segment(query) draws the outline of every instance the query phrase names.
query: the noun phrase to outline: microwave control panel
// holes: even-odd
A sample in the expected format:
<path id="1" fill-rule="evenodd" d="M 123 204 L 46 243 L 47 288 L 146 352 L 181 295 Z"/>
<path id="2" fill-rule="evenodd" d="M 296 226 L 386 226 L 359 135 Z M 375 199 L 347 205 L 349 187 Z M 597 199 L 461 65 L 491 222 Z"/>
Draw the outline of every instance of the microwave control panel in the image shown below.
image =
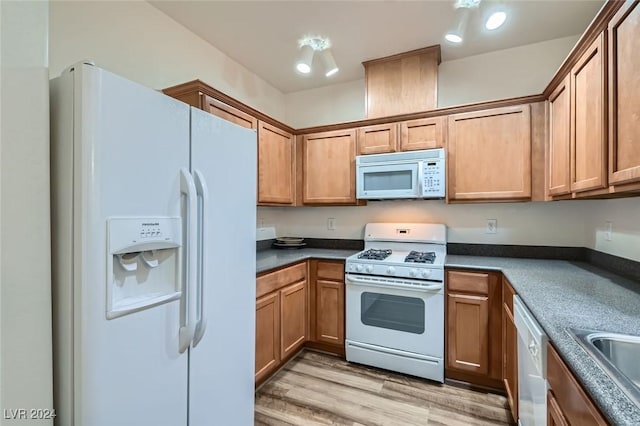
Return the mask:
<path id="1" fill-rule="evenodd" d="M 423 161 L 423 196 L 445 196 L 445 184 L 444 161 L 436 160 Z"/>

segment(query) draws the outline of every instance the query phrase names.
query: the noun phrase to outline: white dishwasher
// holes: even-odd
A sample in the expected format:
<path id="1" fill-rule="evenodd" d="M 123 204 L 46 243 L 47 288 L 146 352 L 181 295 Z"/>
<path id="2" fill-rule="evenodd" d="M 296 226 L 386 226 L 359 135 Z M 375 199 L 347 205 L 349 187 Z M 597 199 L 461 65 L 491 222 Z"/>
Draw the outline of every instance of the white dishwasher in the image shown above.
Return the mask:
<path id="1" fill-rule="evenodd" d="M 518 337 L 517 341 L 518 363 L 518 426 L 545 426 L 547 419 L 547 409 L 546 398 L 547 390 L 546 369 L 547 347 L 547 336 L 543 330 L 518 296 L 514 296 L 514 314 Z"/>

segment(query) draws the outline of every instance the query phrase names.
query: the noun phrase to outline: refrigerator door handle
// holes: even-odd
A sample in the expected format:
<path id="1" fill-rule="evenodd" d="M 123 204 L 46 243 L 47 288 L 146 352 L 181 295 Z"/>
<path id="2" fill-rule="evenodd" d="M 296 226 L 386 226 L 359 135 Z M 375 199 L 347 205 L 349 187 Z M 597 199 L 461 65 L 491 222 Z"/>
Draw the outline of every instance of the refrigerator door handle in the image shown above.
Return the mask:
<path id="1" fill-rule="evenodd" d="M 207 322 L 205 314 L 205 284 L 208 277 L 207 270 L 207 245 L 205 240 L 209 227 L 208 219 L 209 215 L 209 197 L 207 185 L 204 177 L 200 171 L 194 169 L 194 174 L 196 190 L 198 195 L 202 201 L 202 209 L 199 209 L 200 221 L 199 219 L 200 228 L 198 233 L 199 239 L 199 252 L 198 261 L 199 283 L 199 296 L 198 305 L 200 316 L 195 327 L 195 329 L 192 346 L 196 347 L 204 335 L 206 330 Z"/>
<path id="2" fill-rule="evenodd" d="M 195 184 L 193 178 L 187 168 L 181 168 L 180 173 L 180 186 L 181 194 L 185 194 L 187 198 L 186 218 L 187 222 L 186 243 L 186 299 L 186 308 L 182 320 L 182 324 L 179 331 L 179 352 L 182 353 L 189 347 L 193 338 L 196 322 L 197 258 L 198 241 L 197 228 L 197 194 Z"/>

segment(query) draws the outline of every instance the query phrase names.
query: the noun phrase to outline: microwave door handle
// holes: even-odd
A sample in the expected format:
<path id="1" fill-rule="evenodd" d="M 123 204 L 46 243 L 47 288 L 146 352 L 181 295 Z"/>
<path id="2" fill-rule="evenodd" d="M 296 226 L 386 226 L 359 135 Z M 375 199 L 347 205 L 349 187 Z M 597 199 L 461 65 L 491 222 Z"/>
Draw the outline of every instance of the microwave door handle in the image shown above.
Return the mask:
<path id="1" fill-rule="evenodd" d="M 423 188 L 423 183 L 424 179 L 423 174 L 423 161 L 418 161 L 418 171 L 417 175 L 418 183 L 418 196 L 421 197 L 424 195 Z"/>

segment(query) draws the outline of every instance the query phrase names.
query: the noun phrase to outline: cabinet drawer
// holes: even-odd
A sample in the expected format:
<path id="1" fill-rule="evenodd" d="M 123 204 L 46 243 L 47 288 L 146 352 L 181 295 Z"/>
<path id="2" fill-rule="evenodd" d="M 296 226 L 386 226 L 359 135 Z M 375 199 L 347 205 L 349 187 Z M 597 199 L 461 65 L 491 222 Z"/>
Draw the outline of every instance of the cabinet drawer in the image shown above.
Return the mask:
<path id="1" fill-rule="evenodd" d="M 605 425 L 607 424 L 575 378 L 553 347 L 549 344 L 547 347 L 547 378 L 553 395 L 557 401 L 557 403 L 569 423 L 573 425 Z"/>
<path id="2" fill-rule="evenodd" d="M 327 279 L 343 282 L 345 273 L 344 270 L 344 263 L 340 262 L 328 262 L 318 261 L 317 268 L 317 277 Z"/>
<path id="3" fill-rule="evenodd" d="M 463 292 L 477 294 L 488 295 L 489 291 L 489 274 L 486 273 L 455 271 L 447 271 L 447 287 L 449 292 Z"/>
<path id="4" fill-rule="evenodd" d="M 278 289 L 286 285 L 305 279 L 306 275 L 307 263 L 303 262 L 262 276 L 257 278 L 256 297 L 260 297 Z"/>

